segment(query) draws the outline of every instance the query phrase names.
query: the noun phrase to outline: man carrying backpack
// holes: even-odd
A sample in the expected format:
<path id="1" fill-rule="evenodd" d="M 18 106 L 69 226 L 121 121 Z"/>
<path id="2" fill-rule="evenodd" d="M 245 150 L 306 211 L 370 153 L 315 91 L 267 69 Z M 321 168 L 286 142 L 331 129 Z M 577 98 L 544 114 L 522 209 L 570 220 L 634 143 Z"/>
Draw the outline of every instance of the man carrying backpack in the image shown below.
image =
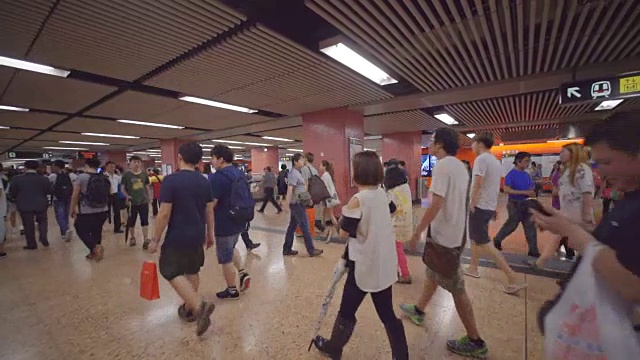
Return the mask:
<path id="1" fill-rule="evenodd" d="M 85 257 L 90 260 L 101 261 L 104 255 L 104 249 L 101 244 L 102 238 L 102 228 L 108 216 L 108 207 L 111 184 L 108 177 L 97 173 L 100 163 L 100 159 L 87 159 L 85 165 L 84 173 L 78 175 L 74 184 L 73 193 L 71 201 L 71 217 L 75 218 L 75 228 L 78 236 L 91 252 Z"/>
<path id="2" fill-rule="evenodd" d="M 301 172 L 306 183 L 308 188 L 311 180 L 314 176 L 318 176 L 319 174 L 318 170 L 314 167 L 314 161 L 315 157 L 313 153 L 309 152 L 304 154 L 305 162 L 305 166 L 302 168 Z M 321 202 L 315 203 L 314 201 L 315 219 L 315 228 L 320 232 L 324 232 L 326 229 L 325 225 L 322 222 L 322 215 L 324 211 L 324 207 Z M 321 180 L 319 176 L 317 180 Z"/>
<path id="3" fill-rule="evenodd" d="M 49 180 L 52 184 L 53 206 L 55 215 L 63 241 L 70 242 L 72 235 L 69 226 L 70 205 L 73 192 L 73 183 L 76 178 L 76 174 L 71 174 L 67 171 L 65 162 L 61 160 L 55 160 L 52 165 L 52 172 L 49 176 Z"/>
<path id="4" fill-rule="evenodd" d="M 249 289 L 251 277 L 244 269 L 244 264 L 236 246 L 240 234 L 246 229 L 249 222 L 253 219 L 255 203 L 250 191 L 249 186 L 244 174 L 232 165 L 234 154 L 230 148 L 223 145 L 216 145 L 211 151 L 212 155 L 211 162 L 217 171 L 211 176 L 210 183 L 213 195 L 214 213 L 215 244 L 218 261 L 222 268 L 227 288 L 216 294 L 219 299 L 238 299 L 241 291 Z M 240 290 L 236 286 L 236 269 L 239 274 L 240 284 Z"/>

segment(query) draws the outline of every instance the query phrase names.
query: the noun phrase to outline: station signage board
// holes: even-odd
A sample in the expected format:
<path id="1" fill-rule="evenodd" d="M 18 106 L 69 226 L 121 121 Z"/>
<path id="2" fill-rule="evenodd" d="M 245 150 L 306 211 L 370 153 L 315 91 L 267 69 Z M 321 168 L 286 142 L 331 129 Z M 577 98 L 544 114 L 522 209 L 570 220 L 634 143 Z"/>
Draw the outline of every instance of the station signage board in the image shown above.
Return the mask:
<path id="1" fill-rule="evenodd" d="M 79 151 L 78 154 L 78 159 L 90 159 L 97 158 L 98 156 L 97 152 L 83 151 Z"/>
<path id="2" fill-rule="evenodd" d="M 31 152 L 19 151 L 11 151 L 7 153 L 8 160 L 9 159 L 26 159 L 33 160 L 48 159 L 52 156 L 48 153 Z"/>
<path id="3" fill-rule="evenodd" d="M 560 88 L 560 103 L 565 104 L 578 103 L 592 101 L 599 101 L 621 99 L 640 96 L 640 70 L 639 72 L 629 73 L 613 77 L 587 80 L 562 84 Z"/>

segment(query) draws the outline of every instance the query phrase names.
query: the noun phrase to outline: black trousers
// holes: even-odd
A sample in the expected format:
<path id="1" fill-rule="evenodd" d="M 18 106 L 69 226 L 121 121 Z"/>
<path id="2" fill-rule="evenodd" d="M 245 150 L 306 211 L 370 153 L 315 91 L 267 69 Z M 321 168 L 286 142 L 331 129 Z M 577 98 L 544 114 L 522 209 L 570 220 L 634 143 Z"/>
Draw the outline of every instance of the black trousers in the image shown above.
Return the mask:
<path id="1" fill-rule="evenodd" d="M 20 212 L 20 214 L 24 230 L 27 246 L 34 248 L 38 246 L 35 239 L 35 233 L 36 229 L 35 225 L 36 221 L 38 224 L 39 240 L 41 244 L 45 245 L 45 246 L 49 244 L 47 237 L 48 229 L 48 219 L 46 210 L 41 212 Z"/>
<path id="2" fill-rule="evenodd" d="M 120 211 L 123 207 L 121 203 L 124 201 L 118 197 L 117 194 L 111 194 L 109 198 L 108 218 L 110 223 L 113 223 L 114 227 L 114 231 L 116 232 L 120 231 L 122 226 L 121 219 Z"/>
<path id="3" fill-rule="evenodd" d="M 342 299 L 338 316 L 345 320 L 352 322 L 356 322 L 356 312 L 367 294 L 370 294 L 379 318 L 385 326 L 396 326 L 397 320 L 394 310 L 392 295 L 392 286 L 378 292 L 372 293 L 368 293 L 362 290 L 357 286 L 355 278 L 355 267 L 353 262 L 349 261 L 349 269 L 344 287 Z"/>
<path id="4" fill-rule="evenodd" d="M 265 187 L 264 190 L 264 196 L 263 203 L 259 211 L 263 213 L 268 203 L 270 202 L 275 206 L 279 213 L 282 209 L 278 203 L 275 198 L 275 193 L 274 191 L 275 189 L 271 187 Z"/>
<path id="5" fill-rule="evenodd" d="M 76 232 L 78 236 L 89 250 L 93 251 L 97 245 L 101 244 L 102 238 L 102 228 L 108 216 L 108 212 L 101 212 L 103 213 L 87 214 L 78 214 L 76 218 L 75 225 Z"/>
<path id="6" fill-rule="evenodd" d="M 250 222 L 247 226 L 246 230 L 241 233 L 241 237 L 247 249 L 250 249 L 253 245 L 253 243 L 251 239 L 250 238 L 249 234 Z"/>
<path id="7" fill-rule="evenodd" d="M 158 199 L 153 199 L 152 202 L 152 213 L 155 218 L 158 214 L 160 202 Z"/>

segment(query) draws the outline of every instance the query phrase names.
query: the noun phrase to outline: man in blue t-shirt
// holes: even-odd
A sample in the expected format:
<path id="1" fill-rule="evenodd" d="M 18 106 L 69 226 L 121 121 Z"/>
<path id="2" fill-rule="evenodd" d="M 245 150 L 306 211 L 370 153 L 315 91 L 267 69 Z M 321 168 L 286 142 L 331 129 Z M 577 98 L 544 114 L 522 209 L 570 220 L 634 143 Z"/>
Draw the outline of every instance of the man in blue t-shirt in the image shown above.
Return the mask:
<path id="1" fill-rule="evenodd" d="M 196 335 L 200 336 L 206 332 L 211 322 L 210 317 L 215 307 L 213 303 L 204 300 L 198 294 L 200 268 L 204 265 L 204 247 L 209 248 L 213 245 L 213 199 L 208 181 L 194 170 L 202 158 L 202 148 L 195 141 L 180 146 L 178 151 L 179 171 L 164 178 L 159 200 L 161 204 L 154 228 L 154 235 L 149 244 L 149 250 L 152 254 L 157 251 L 163 232 L 167 229 L 159 260 L 159 269 L 162 276 L 168 281 L 185 303 L 179 307 L 178 312 L 181 319 L 188 322 L 197 321 Z"/>
<path id="2" fill-rule="evenodd" d="M 245 176 L 241 171 L 233 166 L 234 153 L 229 147 L 222 145 L 216 145 L 212 150 L 211 162 L 217 171 L 211 176 L 210 183 L 214 201 L 214 210 L 216 249 L 218 262 L 222 267 L 223 273 L 227 286 L 225 290 L 217 293 L 217 297 L 221 299 L 239 299 L 239 293 L 236 283 L 236 271 L 238 272 L 240 281 L 240 292 L 249 289 L 251 277 L 244 269 L 244 264 L 236 246 L 240 234 L 247 229 L 247 224 L 238 222 L 230 215 L 230 197 L 234 181 Z"/>
<path id="3" fill-rule="evenodd" d="M 537 244 L 537 231 L 527 207 L 522 206 L 522 202 L 526 199 L 535 195 L 535 183 L 527 171 L 531 161 L 531 154 L 526 152 L 520 152 L 515 155 L 514 168 L 505 176 L 504 192 L 508 194 L 508 202 L 507 206 L 508 214 L 508 218 L 494 239 L 494 244 L 497 249 L 502 250 L 502 241 L 517 229 L 519 223 L 522 223 L 529 249 L 528 255 L 534 257 L 539 257 L 540 255 Z"/>

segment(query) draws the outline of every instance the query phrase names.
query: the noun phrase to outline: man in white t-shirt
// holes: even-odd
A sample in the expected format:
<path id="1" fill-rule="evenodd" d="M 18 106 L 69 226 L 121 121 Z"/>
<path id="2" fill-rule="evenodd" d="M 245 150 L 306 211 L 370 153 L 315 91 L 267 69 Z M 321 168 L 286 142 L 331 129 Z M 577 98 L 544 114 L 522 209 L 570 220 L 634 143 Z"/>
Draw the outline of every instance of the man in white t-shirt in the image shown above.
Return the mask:
<path id="1" fill-rule="evenodd" d="M 431 154 L 437 157 L 438 162 L 433 171 L 433 176 L 431 188 L 432 201 L 430 206 L 425 213 L 412 238 L 410 246 L 415 249 L 418 241 L 427 227 L 431 225 L 431 236 L 433 241 L 447 248 L 453 249 L 463 247 L 466 241 L 467 197 L 469 175 L 464 163 L 455 157 L 459 147 L 458 134 L 455 130 L 448 128 L 441 128 L 435 131 L 430 149 Z M 457 311 L 468 334 L 459 339 L 447 341 L 447 347 L 451 352 L 468 357 L 486 357 L 488 350 L 486 343 L 480 337 L 476 324 L 470 299 L 466 292 L 463 275 L 458 257 L 456 266 L 458 270 L 454 275 L 448 277 L 428 267 L 426 269 L 426 278 L 422 294 L 419 301 L 415 304 L 404 304 L 399 307 L 416 325 L 423 325 L 425 316 L 424 311 L 439 286 L 451 293 L 454 299 Z"/>
<path id="2" fill-rule="evenodd" d="M 503 171 L 501 163 L 489 152 L 494 143 L 494 136 L 489 132 L 475 135 L 472 148 L 477 157 L 474 162 L 472 183 L 470 192 L 469 217 L 469 237 L 471 241 L 472 254 L 470 264 L 464 271 L 465 275 L 476 278 L 480 277 L 478 270 L 480 251 L 490 256 L 496 264 L 505 274 L 508 280 L 508 286 L 503 290 L 509 294 L 514 294 L 528 285 L 518 283 L 515 272 L 511 269 L 503 256 L 493 245 L 489 236 L 489 223 L 494 218 L 498 203 L 498 199 Z"/>

